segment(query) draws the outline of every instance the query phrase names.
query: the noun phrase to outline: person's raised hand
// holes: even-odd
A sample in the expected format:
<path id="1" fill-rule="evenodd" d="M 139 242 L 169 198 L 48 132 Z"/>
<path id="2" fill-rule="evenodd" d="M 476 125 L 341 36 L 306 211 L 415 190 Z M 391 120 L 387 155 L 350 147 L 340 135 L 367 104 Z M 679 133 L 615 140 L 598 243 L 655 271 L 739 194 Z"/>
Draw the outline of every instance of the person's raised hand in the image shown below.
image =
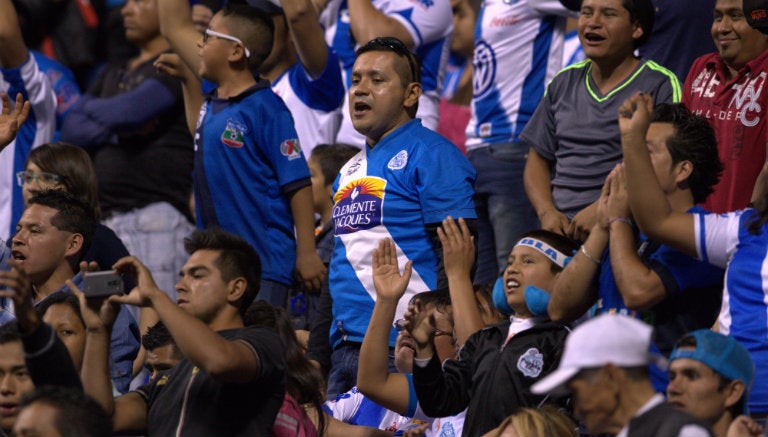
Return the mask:
<path id="1" fill-rule="evenodd" d="M 11 109 L 11 101 L 9 97 L 6 93 L 0 94 L 2 104 L 2 108 L 0 111 L 0 151 L 15 139 L 18 130 L 27 119 L 30 112 L 31 105 L 29 101 L 24 101 L 21 93 L 17 93 L 13 109 Z"/>
<path id="2" fill-rule="evenodd" d="M 442 246 L 444 267 L 447 275 L 454 273 L 469 276 L 475 261 L 475 248 L 474 239 L 463 217 L 458 219 L 458 226 L 452 217 L 448 216 L 442 223 L 442 226 L 437 229 L 438 236 Z"/>
<path id="3" fill-rule="evenodd" d="M 372 257 L 373 273 L 373 280 L 377 295 L 377 299 L 385 299 L 392 300 L 396 302 L 403 296 L 406 290 L 412 274 L 412 261 L 409 260 L 404 267 L 402 275 L 400 273 L 396 247 L 394 242 L 388 238 L 380 240 L 378 249 L 374 249 Z"/>

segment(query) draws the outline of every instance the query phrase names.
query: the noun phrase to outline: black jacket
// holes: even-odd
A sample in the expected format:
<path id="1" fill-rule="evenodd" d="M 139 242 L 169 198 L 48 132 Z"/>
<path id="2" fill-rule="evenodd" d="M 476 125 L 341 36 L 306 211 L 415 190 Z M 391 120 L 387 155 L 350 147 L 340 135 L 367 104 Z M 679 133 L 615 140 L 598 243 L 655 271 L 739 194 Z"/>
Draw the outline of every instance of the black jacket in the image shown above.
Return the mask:
<path id="1" fill-rule="evenodd" d="M 543 403 L 555 403 L 565 406 L 568 400 L 563 398 L 554 400 L 530 393 L 530 386 L 556 369 L 559 364 L 569 330 L 563 325 L 547 321 L 517 334 L 504 346 L 511 322 L 507 321 L 486 328 L 472 335 L 460 351 L 457 360 L 446 360 L 442 367 L 436 355 L 424 368 L 415 365 L 413 371 L 413 381 L 421 408 L 430 417 L 443 417 L 456 414 L 468 407 L 462 436 L 479 436 L 494 428 L 518 407 L 536 407 Z"/>

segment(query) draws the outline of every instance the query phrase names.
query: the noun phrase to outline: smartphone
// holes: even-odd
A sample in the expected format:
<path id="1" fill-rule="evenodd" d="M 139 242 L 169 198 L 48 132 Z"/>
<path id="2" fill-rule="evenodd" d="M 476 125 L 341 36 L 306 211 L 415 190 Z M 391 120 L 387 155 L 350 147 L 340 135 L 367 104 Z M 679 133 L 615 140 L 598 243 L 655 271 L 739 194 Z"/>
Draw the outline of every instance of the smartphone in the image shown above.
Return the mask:
<path id="1" fill-rule="evenodd" d="M 107 297 L 113 295 L 123 294 L 123 282 L 121 276 L 113 270 L 107 270 L 109 271 L 89 272 L 84 273 L 83 280 L 83 292 L 87 298 L 94 297 Z"/>

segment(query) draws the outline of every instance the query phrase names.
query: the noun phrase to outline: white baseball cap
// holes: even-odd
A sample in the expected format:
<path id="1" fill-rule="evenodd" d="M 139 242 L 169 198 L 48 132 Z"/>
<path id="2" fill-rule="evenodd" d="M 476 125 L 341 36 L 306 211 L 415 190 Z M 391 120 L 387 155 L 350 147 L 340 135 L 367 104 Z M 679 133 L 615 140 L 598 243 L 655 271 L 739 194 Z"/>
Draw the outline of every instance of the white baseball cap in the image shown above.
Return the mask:
<path id="1" fill-rule="evenodd" d="M 598 368 L 610 363 L 619 367 L 634 367 L 643 366 L 653 362 L 665 369 L 668 363 L 664 357 L 649 352 L 653 330 L 651 326 L 635 318 L 616 314 L 603 314 L 576 327 L 566 340 L 564 353 L 557 369 L 531 387 L 531 391 L 536 394 L 542 394 L 562 391 L 565 384 L 583 369 Z"/>

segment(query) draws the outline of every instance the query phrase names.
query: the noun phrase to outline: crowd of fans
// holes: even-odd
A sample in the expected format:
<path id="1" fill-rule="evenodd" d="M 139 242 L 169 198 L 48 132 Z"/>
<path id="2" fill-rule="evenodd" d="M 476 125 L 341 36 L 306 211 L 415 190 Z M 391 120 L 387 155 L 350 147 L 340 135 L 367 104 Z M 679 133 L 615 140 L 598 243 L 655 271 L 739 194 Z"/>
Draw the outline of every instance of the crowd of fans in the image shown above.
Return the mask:
<path id="1" fill-rule="evenodd" d="M 768 10 L 764 1 L 745 0 L 207 0 L 191 4 L 184 0 L 59 0 L 48 6 L 29 0 L 0 1 L 0 436 L 431 436 L 587 436 L 754 437 L 768 434 L 768 286 L 763 273 L 768 251 L 768 90 Z"/>

